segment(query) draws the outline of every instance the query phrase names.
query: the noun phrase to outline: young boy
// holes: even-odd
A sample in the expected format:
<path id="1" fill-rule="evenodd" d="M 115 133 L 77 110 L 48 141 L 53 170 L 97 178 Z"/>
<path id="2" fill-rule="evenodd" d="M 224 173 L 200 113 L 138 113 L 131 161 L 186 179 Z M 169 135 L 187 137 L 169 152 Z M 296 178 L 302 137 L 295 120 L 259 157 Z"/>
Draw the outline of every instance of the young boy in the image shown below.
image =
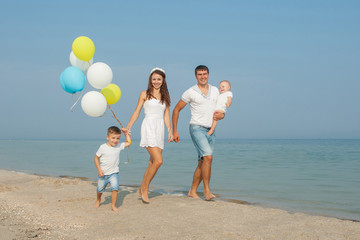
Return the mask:
<path id="1" fill-rule="evenodd" d="M 219 86 L 220 92 L 221 94 L 218 96 L 216 105 L 215 112 L 221 112 L 225 113 L 227 108 L 232 104 L 232 99 L 233 95 L 231 91 L 231 85 L 229 81 L 225 80 L 224 80 L 220 82 Z M 217 121 L 215 120 L 213 120 L 212 125 L 210 129 L 207 133 L 210 135 L 212 135 L 217 125 Z"/>
<path id="2" fill-rule="evenodd" d="M 127 129 L 124 128 L 120 130 L 117 126 L 108 127 L 108 131 L 106 137 L 108 142 L 101 145 L 96 153 L 94 160 L 98 173 L 97 198 L 95 205 L 96 208 L 100 207 L 101 197 L 108 183 L 110 183 L 112 194 L 112 210 L 117 212 L 120 211 L 116 206 L 118 192 L 119 190 L 119 173 L 120 151 L 127 147 L 131 146 L 131 138 Z M 127 141 L 122 143 L 118 146 L 120 139 L 121 135 L 121 131 L 123 131 Z"/>

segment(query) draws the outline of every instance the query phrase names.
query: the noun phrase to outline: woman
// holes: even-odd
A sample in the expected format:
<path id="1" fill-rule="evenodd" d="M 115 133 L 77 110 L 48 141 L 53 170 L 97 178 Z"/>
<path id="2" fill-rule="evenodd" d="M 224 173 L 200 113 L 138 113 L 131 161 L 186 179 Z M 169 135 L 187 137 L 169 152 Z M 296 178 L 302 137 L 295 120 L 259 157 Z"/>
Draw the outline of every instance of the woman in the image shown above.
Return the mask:
<path id="1" fill-rule="evenodd" d="M 164 147 L 164 121 L 168 131 L 168 141 L 171 142 L 173 138 L 170 120 L 170 96 L 167 88 L 165 71 L 160 68 L 154 68 L 151 72 L 149 77 L 148 88 L 146 91 L 142 91 L 140 94 L 137 106 L 126 128 L 130 131 L 132 126 L 136 121 L 141 111 L 142 107 L 144 107 L 145 118 L 144 119 L 141 126 L 141 136 L 140 147 L 146 148 L 150 156 L 149 163 L 144 175 L 142 183 L 138 193 L 144 203 L 151 203 L 148 196 L 149 186 L 157 171 L 162 164 L 163 160 L 162 155 L 162 151 Z"/>

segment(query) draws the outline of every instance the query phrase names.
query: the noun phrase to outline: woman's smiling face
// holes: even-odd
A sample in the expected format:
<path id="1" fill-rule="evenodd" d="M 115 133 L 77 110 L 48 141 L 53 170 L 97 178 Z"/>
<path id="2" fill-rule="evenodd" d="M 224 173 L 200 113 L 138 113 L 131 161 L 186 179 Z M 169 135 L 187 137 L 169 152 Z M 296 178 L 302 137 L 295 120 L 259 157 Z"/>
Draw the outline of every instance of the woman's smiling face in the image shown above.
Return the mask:
<path id="1" fill-rule="evenodd" d="M 154 73 L 151 78 L 152 85 L 154 89 L 160 89 L 163 83 L 163 78 L 160 74 Z"/>

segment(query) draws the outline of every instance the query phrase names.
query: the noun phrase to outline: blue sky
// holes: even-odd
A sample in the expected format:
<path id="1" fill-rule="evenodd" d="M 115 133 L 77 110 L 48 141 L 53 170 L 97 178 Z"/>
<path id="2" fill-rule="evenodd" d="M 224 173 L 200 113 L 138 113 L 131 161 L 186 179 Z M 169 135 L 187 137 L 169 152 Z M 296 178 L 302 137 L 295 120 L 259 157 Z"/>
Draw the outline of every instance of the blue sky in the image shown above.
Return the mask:
<path id="1" fill-rule="evenodd" d="M 95 44 L 94 62 L 104 62 L 110 66 L 114 75 L 113 82 L 122 89 L 122 98 L 112 108 L 125 126 L 136 106 L 140 91 L 146 89 L 149 72 L 153 67 L 165 68 L 173 108 L 185 90 L 196 83 L 194 68 L 201 63 L 210 67 L 210 83 L 216 85 L 223 79 L 231 80 L 234 99 L 225 119 L 218 123 L 217 134 L 219 138 L 360 138 L 360 66 L 360 1 L 324 1 L 121 1 L 3 1 L 0 11 L 1 36 L 0 41 L 0 80 L 1 84 L 0 105 L 1 118 L 0 139 L 103 139 L 108 126 L 117 124 L 109 111 L 102 118 L 92 118 L 83 113 L 80 105 L 76 106 L 73 113 L 69 110 L 75 98 L 61 89 L 58 79 L 62 71 L 70 65 L 69 59 L 72 43 L 77 36 L 88 36 Z M 180 115 L 180 137 L 188 138 L 189 111 L 188 106 Z M 132 129 L 134 137 L 138 139 L 142 115 Z M 84 91 L 96 90 L 87 84 Z"/>

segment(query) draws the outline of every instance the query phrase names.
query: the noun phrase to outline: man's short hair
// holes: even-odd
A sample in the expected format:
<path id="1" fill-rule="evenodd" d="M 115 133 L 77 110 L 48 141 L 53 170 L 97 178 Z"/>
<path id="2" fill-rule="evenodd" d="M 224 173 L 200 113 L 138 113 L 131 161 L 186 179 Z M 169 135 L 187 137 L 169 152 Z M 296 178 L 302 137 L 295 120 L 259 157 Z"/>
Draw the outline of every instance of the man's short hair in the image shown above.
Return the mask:
<path id="1" fill-rule="evenodd" d="M 207 66 L 203 65 L 200 65 L 196 67 L 195 70 L 195 76 L 197 73 L 197 71 L 202 70 L 206 70 L 208 74 L 209 72 L 209 70 Z"/>

